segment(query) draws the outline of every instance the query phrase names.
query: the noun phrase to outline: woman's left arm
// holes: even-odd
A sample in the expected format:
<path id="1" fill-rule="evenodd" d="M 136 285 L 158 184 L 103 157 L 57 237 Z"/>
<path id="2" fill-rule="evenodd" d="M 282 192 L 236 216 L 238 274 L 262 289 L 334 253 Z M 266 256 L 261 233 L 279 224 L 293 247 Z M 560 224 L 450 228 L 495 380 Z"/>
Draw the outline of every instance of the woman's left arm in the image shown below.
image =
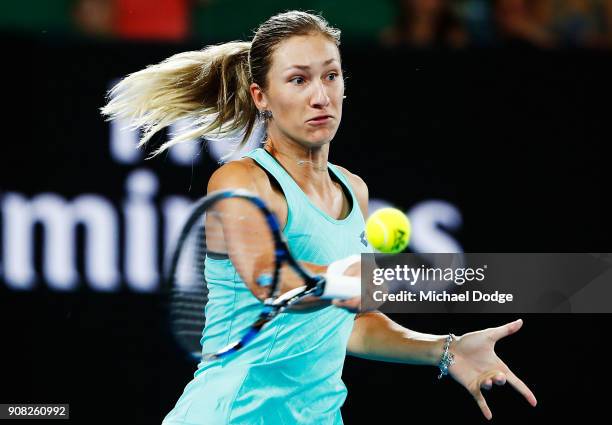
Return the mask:
<path id="1" fill-rule="evenodd" d="M 520 319 L 502 326 L 469 333 L 454 338 L 448 350 L 454 357 L 454 361 L 448 369 L 448 374 L 467 389 L 474 398 L 486 418 L 491 419 L 492 415 L 481 390 L 490 390 L 494 384 L 503 385 L 508 381 L 534 408 L 537 403 L 535 396 L 525 383 L 519 379 L 497 355 L 494 350 L 497 341 L 518 331 L 524 322 Z M 419 333 L 402 327 L 380 312 L 367 312 L 358 315 L 348 342 L 347 352 L 352 355 L 363 358 L 391 362 L 438 366 L 443 354 L 447 335 L 434 335 Z"/>
<path id="2" fill-rule="evenodd" d="M 377 311 L 372 311 L 358 314 L 355 320 L 352 332 L 348 341 L 347 351 L 350 355 L 373 360 L 411 364 L 436 366 L 441 359 L 446 335 L 435 335 L 419 333 L 400 326 L 385 315 Z"/>
<path id="3" fill-rule="evenodd" d="M 481 390 L 490 390 L 493 385 L 503 385 L 508 381 L 532 406 L 536 406 L 537 400 L 532 392 L 508 367 L 495 353 L 494 348 L 497 341 L 518 331 L 523 325 L 522 319 L 499 327 L 482 330 L 455 337 L 448 350 L 454 357 L 454 362 L 448 369 L 448 373 L 471 393 L 486 418 L 491 419 L 492 415 Z M 349 354 L 367 359 L 421 365 L 437 366 L 442 358 L 447 335 L 425 334 L 406 329 L 379 312 L 366 312 L 357 315 L 347 348 Z M 368 217 L 368 201 L 369 195 L 367 186 L 363 180 L 342 167 L 341 169 L 350 180 L 364 218 Z M 360 299 L 342 300 L 333 301 L 336 306 L 354 310 L 358 310 Z"/>

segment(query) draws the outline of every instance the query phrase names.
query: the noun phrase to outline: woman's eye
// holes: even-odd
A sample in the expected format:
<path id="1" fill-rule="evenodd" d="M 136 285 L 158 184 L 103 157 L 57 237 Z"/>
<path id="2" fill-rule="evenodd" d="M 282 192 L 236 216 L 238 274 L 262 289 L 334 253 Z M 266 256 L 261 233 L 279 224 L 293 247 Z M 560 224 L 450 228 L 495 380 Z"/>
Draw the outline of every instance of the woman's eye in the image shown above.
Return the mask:
<path id="1" fill-rule="evenodd" d="M 338 74 L 334 73 L 330 73 L 329 75 L 328 73 L 328 79 L 331 81 L 335 80 L 336 78 L 337 80 Z M 329 77 L 334 77 L 330 79 L 329 78 Z"/>
<path id="2" fill-rule="evenodd" d="M 290 80 L 290 81 L 298 84 L 302 84 L 304 82 L 304 78 L 302 77 L 295 77 Z"/>

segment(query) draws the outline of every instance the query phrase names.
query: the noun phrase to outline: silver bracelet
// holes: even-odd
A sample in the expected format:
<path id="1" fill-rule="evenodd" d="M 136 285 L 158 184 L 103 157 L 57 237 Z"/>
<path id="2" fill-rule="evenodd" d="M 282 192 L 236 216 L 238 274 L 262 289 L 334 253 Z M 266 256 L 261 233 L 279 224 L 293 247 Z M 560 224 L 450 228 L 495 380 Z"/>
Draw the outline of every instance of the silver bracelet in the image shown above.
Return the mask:
<path id="1" fill-rule="evenodd" d="M 446 339 L 444 347 L 444 351 L 440 361 L 438 365 L 440 372 L 438 379 L 440 379 L 444 376 L 448 374 L 449 367 L 455 363 L 454 356 L 449 350 L 450 344 L 456 337 L 451 332 Z"/>

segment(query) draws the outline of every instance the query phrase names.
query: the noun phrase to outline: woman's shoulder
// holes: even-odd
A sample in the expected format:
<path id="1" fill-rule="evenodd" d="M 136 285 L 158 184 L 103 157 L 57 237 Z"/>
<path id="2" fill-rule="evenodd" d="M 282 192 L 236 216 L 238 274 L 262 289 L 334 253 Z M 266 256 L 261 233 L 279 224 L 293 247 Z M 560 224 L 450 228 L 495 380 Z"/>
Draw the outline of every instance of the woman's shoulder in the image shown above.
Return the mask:
<path id="1" fill-rule="evenodd" d="M 367 192 L 367 185 L 363 179 L 358 175 L 349 171 L 349 170 L 341 166 L 334 164 L 334 165 L 349 181 L 354 191 L 358 192 L 363 191 Z"/>
<path id="2" fill-rule="evenodd" d="M 275 187 L 264 170 L 251 158 L 246 157 L 241 159 L 228 162 L 217 169 L 210 178 L 208 185 L 207 193 L 211 193 L 215 191 L 234 189 L 244 189 L 249 191 L 262 199 L 271 211 L 275 213 L 282 227 L 284 227 L 286 222 L 288 208 L 282 191 L 279 187 Z"/>
<path id="3" fill-rule="evenodd" d="M 245 189 L 261 196 L 261 179 L 267 179 L 264 171 L 250 158 L 246 157 L 238 160 L 231 161 L 219 167 L 210 177 L 208 184 L 207 192 L 209 193 L 214 191 L 232 189 Z"/>
<path id="4" fill-rule="evenodd" d="M 354 192 L 361 209 L 365 217 L 367 214 L 367 207 L 369 199 L 369 193 L 367 185 L 363 179 L 356 174 L 351 172 L 345 168 L 334 164 L 334 165 L 348 180 Z"/>

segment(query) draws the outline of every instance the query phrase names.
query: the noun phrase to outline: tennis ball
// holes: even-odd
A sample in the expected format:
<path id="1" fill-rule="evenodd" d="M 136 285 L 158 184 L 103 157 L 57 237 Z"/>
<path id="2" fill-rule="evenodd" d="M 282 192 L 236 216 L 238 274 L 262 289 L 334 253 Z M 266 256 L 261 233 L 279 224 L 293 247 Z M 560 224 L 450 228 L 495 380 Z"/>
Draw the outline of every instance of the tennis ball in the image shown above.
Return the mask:
<path id="1" fill-rule="evenodd" d="M 386 253 L 398 253 L 404 250 L 409 242 L 411 231 L 411 226 L 407 216 L 401 211 L 395 208 L 382 208 L 373 213 L 366 222 L 366 236 L 369 242 L 376 250 Z"/>

